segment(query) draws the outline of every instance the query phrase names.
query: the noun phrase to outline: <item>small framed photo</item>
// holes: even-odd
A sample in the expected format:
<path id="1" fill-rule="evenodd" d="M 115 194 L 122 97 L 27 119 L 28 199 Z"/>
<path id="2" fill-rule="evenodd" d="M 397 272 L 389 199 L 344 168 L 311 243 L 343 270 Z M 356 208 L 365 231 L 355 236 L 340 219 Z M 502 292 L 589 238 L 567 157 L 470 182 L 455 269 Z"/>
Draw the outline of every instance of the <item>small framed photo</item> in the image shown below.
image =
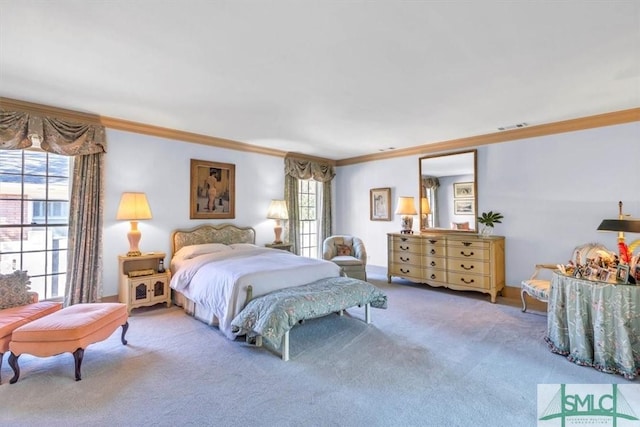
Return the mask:
<path id="1" fill-rule="evenodd" d="M 620 264 L 617 266 L 616 275 L 616 282 L 624 284 L 628 283 L 629 273 L 630 269 L 629 265 L 624 264 Z"/>
<path id="2" fill-rule="evenodd" d="M 475 211 L 475 203 L 474 199 L 454 199 L 454 214 L 459 215 L 474 215 Z"/>
<path id="3" fill-rule="evenodd" d="M 597 277 L 598 281 L 605 282 L 607 282 L 610 274 L 609 270 L 605 268 L 601 268 L 599 272 Z"/>
<path id="4" fill-rule="evenodd" d="M 474 191 L 474 182 L 461 182 L 453 184 L 454 192 L 454 198 L 469 198 L 474 197 L 475 192 Z"/>
<path id="5" fill-rule="evenodd" d="M 370 221 L 391 221 L 391 188 L 375 188 L 370 190 Z"/>

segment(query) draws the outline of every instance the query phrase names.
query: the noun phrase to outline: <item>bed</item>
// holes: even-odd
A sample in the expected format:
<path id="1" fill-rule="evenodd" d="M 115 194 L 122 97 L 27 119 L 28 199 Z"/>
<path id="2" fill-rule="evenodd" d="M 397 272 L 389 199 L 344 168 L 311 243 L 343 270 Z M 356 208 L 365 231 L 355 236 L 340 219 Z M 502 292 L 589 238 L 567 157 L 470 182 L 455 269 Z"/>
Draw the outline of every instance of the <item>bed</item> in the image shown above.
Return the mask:
<path id="1" fill-rule="evenodd" d="M 174 231 L 171 236 L 171 287 L 174 292 L 174 301 L 189 314 L 208 324 L 217 326 L 226 337 L 233 340 L 239 335 L 232 331 L 231 322 L 250 300 L 280 289 L 302 285 L 325 278 L 339 277 L 341 273 L 339 266 L 329 261 L 298 256 L 287 251 L 255 246 L 255 230 L 250 227 L 239 227 L 231 224 L 213 225 L 204 224 L 193 228 Z"/>

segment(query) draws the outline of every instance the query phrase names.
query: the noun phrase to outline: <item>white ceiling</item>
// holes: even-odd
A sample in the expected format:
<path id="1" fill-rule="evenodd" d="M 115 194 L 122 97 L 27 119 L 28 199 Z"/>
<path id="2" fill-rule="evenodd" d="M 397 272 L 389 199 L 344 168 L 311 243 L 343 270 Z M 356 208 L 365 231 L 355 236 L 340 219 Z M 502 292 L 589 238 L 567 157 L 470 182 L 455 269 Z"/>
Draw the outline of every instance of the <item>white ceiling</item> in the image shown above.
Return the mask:
<path id="1" fill-rule="evenodd" d="M 390 148 L 405 148 L 457 138 L 496 132 L 498 127 L 524 122 L 536 125 L 640 106 L 640 0 L 492 1 L 335 1 L 275 0 L 269 1 L 33 0 L 0 0 L 0 96 L 239 141 L 256 145 L 341 160 Z"/>

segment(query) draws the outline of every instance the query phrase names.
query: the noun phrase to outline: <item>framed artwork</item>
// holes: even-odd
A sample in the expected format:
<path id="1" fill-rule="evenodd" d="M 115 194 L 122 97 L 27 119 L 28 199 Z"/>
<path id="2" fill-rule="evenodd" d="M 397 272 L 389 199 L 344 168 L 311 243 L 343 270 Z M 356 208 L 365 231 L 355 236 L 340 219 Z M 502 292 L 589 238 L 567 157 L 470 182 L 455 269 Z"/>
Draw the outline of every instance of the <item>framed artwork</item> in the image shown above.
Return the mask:
<path id="1" fill-rule="evenodd" d="M 454 190 L 454 198 L 469 198 L 474 197 L 474 182 L 461 182 L 453 184 Z"/>
<path id="2" fill-rule="evenodd" d="M 616 275 L 616 282 L 625 284 L 628 283 L 628 280 L 630 268 L 629 265 L 624 264 L 620 264 L 617 266 Z"/>
<path id="3" fill-rule="evenodd" d="M 370 221 L 391 221 L 391 188 L 375 188 L 370 190 Z"/>
<path id="4" fill-rule="evenodd" d="M 459 215 L 475 215 L 475 203 L 474 199 L 454 199 L 454 214 Z"/>
<path id="5" fill-rule="evenodd" d="M 230 219 L 235 218 L 235 164 L 221 163 L 201 160 L 191 159 L 190 180 L 190 219 Z"/>

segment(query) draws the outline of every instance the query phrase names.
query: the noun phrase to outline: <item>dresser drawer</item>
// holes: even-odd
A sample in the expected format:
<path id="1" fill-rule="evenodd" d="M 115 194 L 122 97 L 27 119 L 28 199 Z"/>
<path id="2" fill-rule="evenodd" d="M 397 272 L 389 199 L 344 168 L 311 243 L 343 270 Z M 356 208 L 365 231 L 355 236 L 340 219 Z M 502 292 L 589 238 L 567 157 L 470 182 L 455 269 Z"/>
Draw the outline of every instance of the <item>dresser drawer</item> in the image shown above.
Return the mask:
<path id="1" fill-rule="evenodd" d="M 448 282 L 452 285 L 463 286 L 471 288 L 485 289 L 489 289 L 491 284 L 490 277 L 488 276 L 477 275 L 468 273 L 459 273 L 451 271 L 448 274 Z"/>
<path id="2" fill-rule="evenodd" d="M 448 269 L 453 272 L 458 272 L 462 274 L 469 273 L 484 275 L 490 274 L 490 263 L 486 261 L 477 260 L 473 259 L 455 259 L 451 258 L 448 263 Z"/>
<path id="3" fill-rule="evenodd" d="M 389 274 L 393 276 L 408 277 L 423 281 L 424 272 L 421 267 L 408 264 L 403 265 L 393 264 L 389 266 Z"/>
<path id="4" fill-rule="evenodd" d="M 430 256 L 425 256 L 423 265 L 425 269 L 429 270 L 430 269 L 439 269 L 443 270 L 447 268 L 446 258 L 442 257 Z"/>
<path id="5" fill-rule="evenodd" d="M 446 250 L 446 246 L 442 245 L 444 246 L 437 246 L 425 247 L 425 253 L 424 251 L 425 256 L 432 257 L 445 257 L 447 252 Z"/>
<path id="6" fill-rule="evenodd" d="M 421 260 L 421 255 L 411 252 L 406 252 L 402 253 L 398 252 L 393 252 L 390 256 L 391 263 L 399 265 L 411 265 L 419 267 L 422 265 Z"/>
<path id="7" fill-rule="evenodd" d="M 399 242 L 394 240 L 392 243 L 391 249 L 394 254 L 399 253 L 413 253 L 418 255 L 422 253 L 422 245 L 418 242 Z"/>
<path id="8" fill-rule="evenodd" d="M 450 258 L 457 258 L 473 260 L 478 260 L 483 261 L 489 259 L 489 247 L 475 247 L 475 248 L 460 246 L 447 246 L 446 256 Z"/>
<path id="9" fill-rule="evenodd" d="M 428 237 L 430 238 L 424 238 L 423 241 L 425 248 L 438 247 L 445 247 L 446 245 L 446 240 L 441 238 L 434 238 Z"/>
<path id="10" fill-rule="evenodd" d="M 488 250 L 490 246 L 490 242 L 483 239 L 459 239 L 461 240 L 454 239 L 450 239 L 447 243 L 450 247 L 454 246 L 472 249 L 486 249 Z"/>
<path id="11" fill-rule="evenodd" d="M 423 278 L 427 283 L 438 282 L 444 283 L 447 282 L 447 275 L 448 277 L 447 271 L 443 270 L 430 269 L 425 271 Z"/>

